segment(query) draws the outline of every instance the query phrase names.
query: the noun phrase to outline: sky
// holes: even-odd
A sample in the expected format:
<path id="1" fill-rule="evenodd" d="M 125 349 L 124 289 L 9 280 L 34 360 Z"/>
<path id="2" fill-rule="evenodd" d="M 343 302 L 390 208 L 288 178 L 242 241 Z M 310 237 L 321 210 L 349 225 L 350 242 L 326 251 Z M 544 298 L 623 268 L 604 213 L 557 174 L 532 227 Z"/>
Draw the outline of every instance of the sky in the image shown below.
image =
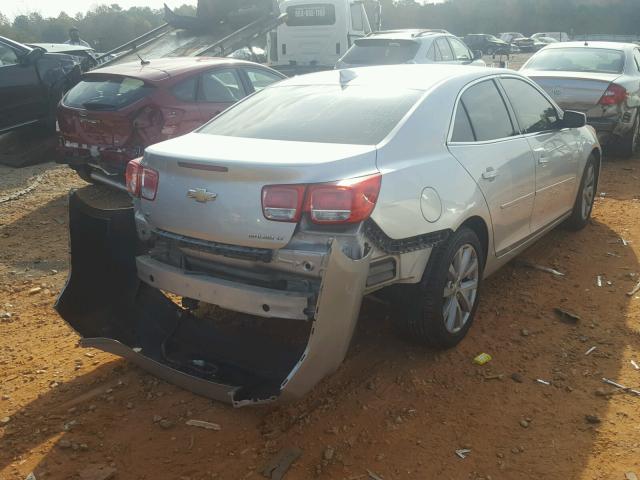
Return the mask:
<path id="1" fill-rule="evenodd" d="M 124 8 L 128 8 L 132 6 L 146 6 L 157 9 L 162 7 L 164 3 L 171 7 L 175 7 L 184 4 L 196 4 L 198 0 L 104 0 L 100 1 L 90 0 L 3 0 L 0 3 L 0 12 L 10 17 L 35 11 L 40 13 L 45 17 L 57 17 L 60 12 L 64 11 L 71 16 L 80 11 L 84 12 L 99 4 L 107 4 L 116 3 Z"/>

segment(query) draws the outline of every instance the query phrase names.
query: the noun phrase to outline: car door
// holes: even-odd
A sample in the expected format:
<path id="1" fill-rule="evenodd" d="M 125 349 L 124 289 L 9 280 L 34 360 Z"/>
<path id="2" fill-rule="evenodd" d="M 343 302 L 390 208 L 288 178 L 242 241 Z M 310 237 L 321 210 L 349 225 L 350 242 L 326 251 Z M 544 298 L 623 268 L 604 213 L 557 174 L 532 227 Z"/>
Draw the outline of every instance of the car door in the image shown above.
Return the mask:
<path id="1" fill-rule="evenodd" d="M 200 77 L 198 97 L 199 106 L 204 123 L 215 117 L 223 111 L 247 95 L 245 88 L 241 82 L 239 74 L 235 68 L 218 68 L 204 72 Z"/>
<path id="2" fill-rule="evenodd" d="M 266 69 L 258 67 L 240 67 L 239 70 L 243 78 L 247 92 L 250 93 L 257 92 L 274 83 L 281 81 L 285 77 Z"/>
<path id="3" fill-rule="evenodd" d="M 21 57 L 22 52 L 17 51 L 9 45 L 0 42 L 0 130 L 5 129 L 39 120 L 45 115 L 47 106 L 43 89 L 36 67 L 35 63 L 25 62 Z"/>
<path id="4" fill-rule="evenodd" d="M 454 124 L 449 139 L 449 150 L 476 181 L 484 196 L 491 214 L 495 252 L 497 256 L 502 256 L 526 240 L 531 233 L 530 221 L 534 203 L 535 177 L 535 168 L 529 144 L 519 133 L 508 104 L 492 78 L 474 83 L 467 87 L 457 101 Z"/>
<path id="5" fill-rule="evenodd" d="M 523 79 L 514 77 L 502 77 L 500 82 L 515 112 L 521 131 L 531 147 L 535 163 L 536 176 L 535 201 L 532 217 L 532 232 L 538 231 L 572 210 L 579 181 L 578 172 L 578 156 L 580 136 L 575 129 L 561 129 L 560 116 L 556 108 L 538 88 Z"/>
<path id="6" fill-rule="evenodd" d="M 206 121 L 200 109 L 200 105 L 197 100 L 198 94 L 199 79 L 197 74 L 182 80 L 170 88 L 172 98 L 163 106 L 165 118 L 165 124 L 163 130 L 163 134 L 170 137 L 185 134 L 192 131 L 203 124 Z"/>

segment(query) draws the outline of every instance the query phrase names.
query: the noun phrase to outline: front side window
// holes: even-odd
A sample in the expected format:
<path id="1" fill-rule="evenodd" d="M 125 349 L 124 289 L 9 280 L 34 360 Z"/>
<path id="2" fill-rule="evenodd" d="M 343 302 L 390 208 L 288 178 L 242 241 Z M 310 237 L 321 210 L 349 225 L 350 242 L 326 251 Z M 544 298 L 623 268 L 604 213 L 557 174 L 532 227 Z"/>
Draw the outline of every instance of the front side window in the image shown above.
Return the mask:
<path id="1" fill-rule="evenodd" d="M 469 49 L 459 40 L 455 38 L 449 38 L 449 42 L 453 50 L 454 56 L 457 61 L 471 61 L 472 59 Z"/>
<path id="2" fill-rule="evenodd" d="M 581 47 L 572 47 L 570 48 L 556 48 L 544 49 L 535 55 L 524 65 L 523 69 L 545 71 L 562 71 L 592 73 L 602 73 L 621 74 L 624 70 L 624 52 L 617 50 Z"/>
<path id="3" fill-rule="evenodd" d="M 558 113 L 551 103 L 537 90 L 532 86 L 522 80 L 513 78 L 503 78 L 501 82 L 512 105 L 523 133 L 534 133 L 548 131 L 558 127 L 559 123 Z"/>
<path id="4" fill-rule="evenodd" d="M 198 133 L 236 137 L 305 142 L 368 145 L 379 144 L 393 129 L 419 100 L 423 92 L 414 90 L 402 90 L 377 87 L 325 85 L 295 85 L 279 86 L 275 85 L 252 96 L 228 110 L 200 129 Z"/>
<path id="5" fill-rule="evenodd" d="M 201 78 L 200 96 L 203 102 L 220 103 L 234 103 L 244 97 L 244 93 L 237 75 L 233 70 L 212 70 L 203 74 Z"/>
<path id="6" fill-rule="evenodd" d="M 335 5 L 329 4 L 325 4 L 317 3 L 317 4 L 295 5 L 287 8 L 287 16 L 286 25 L 291 26 L 323 26 L 334 25 L 336 21 Z"/>
<path id="7" fill-rule="evenodd" d="M 15 51 L 11 48 L 3 44 L 0 44 L 0 67 L 14 65 L 18 64 L 18 57 Z"/>
<path id="8" fill-rule="evenodd" d="M 282 78 L 270 72 L 259 69 L 250 68 L 246 68 L 245 71 L 253 88 L 256 92 L 261 90 L 272 84 L 281 80 Z"/>
<path id="9" fill-rule="evenodd" d="M 460 103 L 467 112 L 476 141 L 487 141 L 506 138 L 513 136 L 515 132 L 505 103 L 495 84 L 492 80 L 487 80 L 472 86 L 462 95 Z"/>
<path id="10" fill-rule="evenodd" d="M 436 44 L 440 52 L 441 57 L 441 61 L 445 62 L 449 62 L 454 60 L 454 55 L 448 42 L 446 38 L 442 37 L 436 40 Z"/>

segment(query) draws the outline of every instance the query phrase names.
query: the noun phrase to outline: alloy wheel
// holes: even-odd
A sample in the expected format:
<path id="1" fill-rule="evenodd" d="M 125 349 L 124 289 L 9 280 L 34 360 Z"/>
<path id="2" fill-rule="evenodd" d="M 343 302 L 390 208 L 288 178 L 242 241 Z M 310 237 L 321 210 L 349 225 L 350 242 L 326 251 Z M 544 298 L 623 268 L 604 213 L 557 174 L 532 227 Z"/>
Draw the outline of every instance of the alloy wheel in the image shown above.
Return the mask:
<path id="1" fill-rule="evenodd" d="M 586 175 L 582 193 L 582 211 L 581 211 L 583 220 L 586 220 L 590 215 L 595 195 L 595 183 L 596 185 L 595 176 L 595 168 L 593 164 L 589 164 L 587 167 Z"/>
<path id="2" fill-rule="evenodd" d="M 443 316 L 446 330 L 450 333 L 455 334 L 462 330 L 469 320 L 475 304 L 478 292 L 480 267 L 476 250 L 471 244 L 465 244 L 459 248 L 455 254 L 449 267 L 446 283 L 443 294 Z"/>

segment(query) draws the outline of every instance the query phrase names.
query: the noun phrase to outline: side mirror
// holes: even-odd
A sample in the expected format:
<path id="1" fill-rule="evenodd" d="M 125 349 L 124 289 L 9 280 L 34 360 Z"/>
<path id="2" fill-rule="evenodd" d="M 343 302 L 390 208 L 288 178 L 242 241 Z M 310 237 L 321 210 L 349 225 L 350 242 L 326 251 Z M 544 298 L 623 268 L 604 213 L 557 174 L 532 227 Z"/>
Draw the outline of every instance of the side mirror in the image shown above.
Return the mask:
<path id="1" fill-rule="evenodd" d="M 561 128 L 579 128 L 584 127 L 587 123 L 587 118 L 585 113 L 574 111 L 568 110 L 563 112 L 564 114 L 561 123 Z"/>
<path id="2" fill-rule="evenodd" d="M 478 60 L 483 58 L 483 52 L 480 50 L 474 50 L 473 53 L 473 58 L 474 60 Z"/>
<path id="3" fill-rule="evenodd" d="M 25 66 L 34 64 L 38 60 L 44 56 L 45 50 L 38 48 L 34 48 L 34 49 L 25 54 L 20 57 L 20 63 Z"/>

